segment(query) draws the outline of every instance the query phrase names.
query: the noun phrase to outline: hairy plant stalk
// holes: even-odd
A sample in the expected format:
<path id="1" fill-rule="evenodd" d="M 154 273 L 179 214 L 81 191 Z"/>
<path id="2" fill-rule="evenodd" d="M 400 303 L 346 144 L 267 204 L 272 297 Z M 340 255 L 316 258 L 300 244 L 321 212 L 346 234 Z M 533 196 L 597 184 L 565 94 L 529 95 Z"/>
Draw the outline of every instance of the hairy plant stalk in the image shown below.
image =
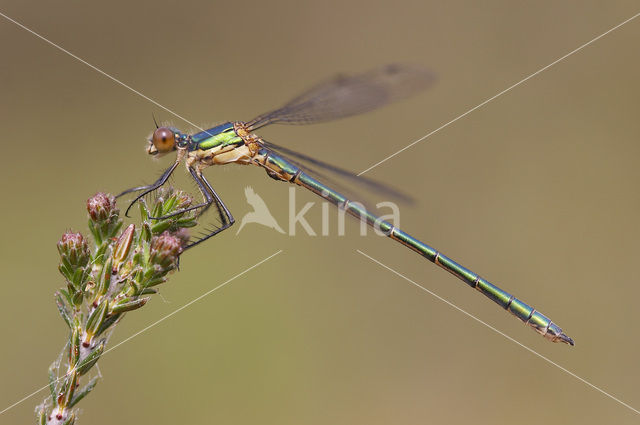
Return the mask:
<path id="1" fill-rule="evenodd" d="M 183 192 L 168 189 L 160 191 L 151 208 L 140 202 L 141 222 L 139 228 L 132 223 L 121 232 L 122 224 L 114 196 L 100 192 L 87 201 L 91 242 L 79 233 L 67 231 L 57 244 L 60 257 L 59 270 L 66 280 L 66 285 L 54 294 L 58 310 L 69 329 L 68 341 L 60 358 L 49 367 L 49 383 L 50 395 L 36 410 L 39 425 L 72 425 L 77 416 L 76 404 L 94 389 L 99 377 L 88 378 L 89 373 L 104 353 L 109 334 L 127 312 L 141 308 L 157 290 L 157 286 L 165 282 L 168 274 L 177 268 L 178 258 L 188 239 L 186 228 L 195 226 L 196 221 L 193 213 L 180 214 L 163 220 L 150 219 L 150 217 L 162 217 L 190 206 L 193 200 Z"/>

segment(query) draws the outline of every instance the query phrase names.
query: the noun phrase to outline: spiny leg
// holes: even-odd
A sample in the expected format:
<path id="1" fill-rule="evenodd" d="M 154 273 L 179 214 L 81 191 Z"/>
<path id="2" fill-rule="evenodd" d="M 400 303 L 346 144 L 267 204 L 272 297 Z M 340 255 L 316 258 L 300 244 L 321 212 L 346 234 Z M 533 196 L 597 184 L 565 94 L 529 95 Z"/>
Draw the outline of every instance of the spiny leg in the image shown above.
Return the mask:
<path id="1" fill-rule="evenodd" d="M 140 199 L 149 193 L 159 188 L 166 183 L 168 179 L 180 162 L 178 160 L 164 172 L 157 181 L 149 185 L 136 187 L 128 189 L 117 195 L 116 198 L 118 198 L 126 194 L 133 192 L 140 191 L 144 191 L 139 195 L 130 203 L 125 212 L 125 216 L 129 218 L 128 213 L 132 206 Z"/>
<path id="2" fill-rule="evenodd" d="M 205 186 L 202 181 L 204 178 L 200 172 L 188 166 L 189 171 L 205 199 L 203 202 L 184 209 L 173 212 L 173 213 L 158 217 L 148 217 L 151 219 L 158 220 L 162 220 L 186 213 L 187 212 L 202 208 L 202 210 L 198 212 L 198 216 L 202 215 L 210 206 L 214 202 L 214 198 L 211 192 L 215 193 L 209 184 Z M 218 206 L 219 214 L 223 214 Z"/>
<path id="3" fill-rule="evenodd" d="M 216 205 L 222 226 L 211 230 L 204 236 L 186 246 L 184 250 L 191 248 L 210 238 L 232 226 L 236 221 L 224 203 L 208 181 L 200 173 L 190 169 L 190 172 L 207 200 L 207 204 L 199 214 L 200 215 L 206 211 L 213 202 Z"/>
<path id="4" fill-rule="evenodd" d="M 188 169 L 198 187 L 205 199 L 205 202 L 175 212 L 161 217 L 148 217 L 152 219 L 164 219 L 183 214 L 186 212 L 202 208 L 198 213 L 198 216 L 202 215 L 212 204 L 216 205 L 219 218 L 222 224 L 220 227 L 208 230 L 202 237 L 186 246 L 184 250 L 188 249 L 206 240 L 228 228 L 234 224 L 235 220 L 230 212 L 219 196 L 208 181 L 204 177 L 199 170 L 189 167 Z"/>
<path id="5" fill-rule="evenodd" d="M 216 199 L 215 204 L 220 218 L 222 222 L 223 226 L 228 225 L 227 227 L 234 223 L 234 219 L 232 215 L 226 206 L 219 197 L 209 182 L 200 174 L 201 181 L 205 184 L 210 193 L 213 194 Z M 206 210 L 206 208 L 199 212 L 199 215 L 203 214 Z"/>

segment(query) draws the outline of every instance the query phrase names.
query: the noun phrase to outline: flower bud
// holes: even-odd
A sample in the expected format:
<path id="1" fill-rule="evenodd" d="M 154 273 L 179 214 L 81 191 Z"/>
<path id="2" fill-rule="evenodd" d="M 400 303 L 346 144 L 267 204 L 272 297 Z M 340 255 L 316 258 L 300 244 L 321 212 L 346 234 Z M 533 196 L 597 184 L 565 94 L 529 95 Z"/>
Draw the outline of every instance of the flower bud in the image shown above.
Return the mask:
<path id="1" fill-rule="evenodd" d="M 116 206 L 116 201 L 114 195 L 98 192 L 97 194 L 87 200 L 87 208 L 90 218 L 95 222 L 102 222 L 110 220 L 113 216 L 118 216 L 119 212 L 118 208 Z"/>
<path id="2" fill-rule="evenodd" d="M 86 266 L 89 260 L 90 254 L 88 245 L 86 241 L 80 233 L 70 232 L 66 232 L 61 238 L 57 245 L 62 261 L 67 267 L 74 269 Z"/>
<path id="3" fill-rule="evenodd" d="M 161 234 L 161 235 L 153 237 L 150 244 L 150 263 L 158 265 L 166 270 L 173 266 L 182 251 L 182 240 L 178 237 L 166 231 Z"/>
<path id="4" fill-rule="evenodd" d="M 119 265 L 125 261 L 126 261 L 130 251 L 134 235 L 135 235 L 135 224 L 130 224 L 123 232 L 115 243 L 113 251 L 113 261 L 114 267 L 119 268 Z"/>

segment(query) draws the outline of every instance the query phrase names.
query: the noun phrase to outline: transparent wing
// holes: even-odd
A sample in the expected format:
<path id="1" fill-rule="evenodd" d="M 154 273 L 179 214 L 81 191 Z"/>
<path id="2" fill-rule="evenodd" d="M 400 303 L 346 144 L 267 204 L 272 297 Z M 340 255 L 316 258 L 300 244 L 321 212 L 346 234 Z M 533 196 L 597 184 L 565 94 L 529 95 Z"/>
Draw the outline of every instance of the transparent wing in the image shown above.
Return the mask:
<path id="1" fill-rule="evenodd" d="M 396 64 L 390 64 L 364 73 L 350 76 L 341 75 L 317 85 L 293 99 L 282 107 L 257 117 L 247 123 L 248 129 L 252 131 L 266 125 L 275 123 L 286 124 L 310 124 L 333 120 L 354 115 L 373 110 L 392 102 L 409 96 L 430 86 L 435 80 L 434 73 L 418 65 Z"/>
<path id="2" fill-rule="evenodd" d="M 413 204 L 415 201 L 413 197 L 394 188 L 382 182 L 363 176 L 358 176 L 352 172 L 301 153 L 261 139 L 261 144 L 283 156 L 288 160 L 315 177 L 319 178 L 326 184 L 331 184 L 336 190 L 340 190 L 349 194 L 350 191 L 341 184 L 331 177 L 329 175 L 337 175 L 347 179 L 350 182 L 380 196 L 400 201 L 406 204 Z M 329 173 L 328 175 L 320 171 L 316 168 L 319 168 Z"/>

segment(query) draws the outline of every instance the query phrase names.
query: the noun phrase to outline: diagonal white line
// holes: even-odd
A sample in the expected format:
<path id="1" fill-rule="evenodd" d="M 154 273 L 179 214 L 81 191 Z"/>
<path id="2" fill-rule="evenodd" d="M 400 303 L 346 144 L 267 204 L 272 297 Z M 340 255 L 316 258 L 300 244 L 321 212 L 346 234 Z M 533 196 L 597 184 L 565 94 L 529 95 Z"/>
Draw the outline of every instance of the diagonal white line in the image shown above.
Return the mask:
<path id="1" fill-rule="evenodd" d="M 448 122 L 444 124 L 427 134 L 412 142 L 408 145 L 383 159 L 357 174 L 360 176 L 415 145 L 464 117 L 499 97 L 560 62 L 595 42 L 605 36 L 621 27 L 639 16 L 640 12 L 631 17 L 610 29 L 559 58 L 516 83 L 510 86 L 460 115 Z"/>
<path id="2" fill-rule="evenodd" d="M 386 269 L 407 281 L 418 288 L 426 292 L 462 313 L 492 330 L 510 341 L 516 344 L 566 373 L 599 392 L 634 412 L 640 415 L 640 411 L 593 384 L 567 369 L 561 366 L 548 358 L 525 345 L 506 334 L 463 309 L 426 288 L 388 266 L 359 250 L 357 252 Z"/>
<path id="3" fill-rule="evenodd" d="M 169 318 L 207 296 L 230 283 L 239 277 L 245 274 L 281 253 L 284 251 L 279 250 L 278 251 L 241 272 L 235 275 L 219 285 L 208 291 L 182 306 L 142 329 L 115 345 L 104 351 L 103 356 L 113 350 Z M 0 415 L 32 397 L 43 390 L 49 387 L 49 385 L 45 385 L 12 404 L 0 411 Z M 56 380 L 56 382 L 64 378 L 65 374 Z"/>
<path id="4" fill-rule="evenodd" d="M 97 72 L 129 90 L 139 96 L 187 123 L 200 130 L 204 131 L 202 128 L 180 115 L 140 92 L 118 79 L 79 57 L 24 25 L 1 12 L 0 11 L 0 16 L 4 17 L 4 18 L 37 37 L 50 45 L 75 59 Z"/>

